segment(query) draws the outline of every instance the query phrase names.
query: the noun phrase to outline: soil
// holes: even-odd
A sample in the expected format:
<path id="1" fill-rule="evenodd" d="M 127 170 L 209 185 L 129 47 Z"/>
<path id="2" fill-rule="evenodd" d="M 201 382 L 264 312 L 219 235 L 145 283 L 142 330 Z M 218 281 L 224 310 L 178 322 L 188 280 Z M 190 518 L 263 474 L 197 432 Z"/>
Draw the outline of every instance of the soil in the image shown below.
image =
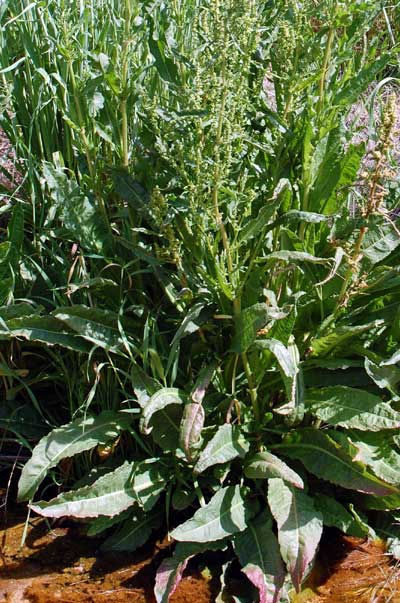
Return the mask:
<path id="1" fill-rule="evenodd" d="M 111 603 L 155 603 L 153 589 L 155 572 L 162 559 L 170 554 L 168 541 L 156 541 L 131 554 L 101 554 L 97 551 L 102 540 L 85 536 L 82 525 L 72 523 L 51 528 L 42 518 L 32 518 L 27 527 L 25 545 L 20 547 L 26 525 L 20 515 L 8 519 L 8 527 L 0 531 L 1 553 L 0 584 L 0 603 Z M 359 539 L 340 536 L 334 533 L 326 538 L 317 564 L 302 592 L 293 598 L 292 603 L 400 603 L 400 570 L 386 554 L 382 543 L 367 542 Z M 201 573 L 199 567 L 193 564 L 186 573 L 176 592 L 171 598 L 171 603 L 213 603 L 217 596 L 219 580 L 206 571 Z"/>

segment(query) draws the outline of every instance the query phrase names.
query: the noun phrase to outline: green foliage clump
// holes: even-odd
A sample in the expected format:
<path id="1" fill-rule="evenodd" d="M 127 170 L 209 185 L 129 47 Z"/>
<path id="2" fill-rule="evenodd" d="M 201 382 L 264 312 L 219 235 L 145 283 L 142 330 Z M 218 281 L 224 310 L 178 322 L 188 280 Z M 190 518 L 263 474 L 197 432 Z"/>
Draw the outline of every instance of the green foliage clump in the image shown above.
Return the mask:
<path id="1" fill-rule="evenodd" d="M 205 550 L 232 550 L 263 603 L 284 597 L 285 576 L 299 590 L 316 554 L 324 525 L 358 536 L 374 534 L 374 529 L 398 537 L 393 522 L 400 507 L 399 398 L 399 261 L 398 198 L 391 154 L 396 108 L 392 97 L 384 106 L 374 149 L 365 166 L 366 144 L 357 141 L 349 117 L 354 104 L 374 87 L 371 103 L 395 80 L 397 59 L 388 12 L 374 2 L 261 2 L 257 0 L 142 2 L 108 0 L 77 4 L 52 0 L 44 4 L 21 1 L 1 6 L 2 126 L 14 146 L 23 181 L 1 210 L 9 220 L 0 244 L 2 365 L 10 413 L 0 419 L 28 447 L 44 434 L 29 431 L 29 421 L 9 419 L 30 410 L 49 433 L 40 439 L 22 471 L 18 493 L 35 511 L 50 518 L 68 515 L 90 519 L 88 534 L 106 533 L 104 548 L 133 551 L 166 521 L 176 544 L 173 555 L 159 567 L 155 590 L 157 602 L 164 603 L 176 588 L 189 559 Z M 62 478 L 66 490 L 51 500 L 32 501 L 47 474 Z M 39 370 L 27 365 L 28 376 L 14 367 L 16 349 L 39 359 Z M 43 382 L 53 387 L 50 405 L 38 398 Z M 65 459 L 74 459 L 66 473 Z"/>

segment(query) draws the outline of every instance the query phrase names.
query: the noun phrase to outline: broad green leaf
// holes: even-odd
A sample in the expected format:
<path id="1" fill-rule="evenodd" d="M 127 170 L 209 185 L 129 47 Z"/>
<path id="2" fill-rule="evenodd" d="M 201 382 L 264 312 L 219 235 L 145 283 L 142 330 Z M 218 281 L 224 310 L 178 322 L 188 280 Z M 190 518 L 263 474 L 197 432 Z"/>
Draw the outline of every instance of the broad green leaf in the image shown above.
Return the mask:
<path id="1" fill-rule="evenodd" d="M 155 587 L 154 592 L 157 603 L 167 603 L 176 590 L 182 578 L 183 573 L 190 559 L 196 555 L 208 551 L 224 550 L 227 544 L 225 540 L 221 540 L 217 542 L 195 543 L 191 542 L 177 543 L 174 552 L 173 557 L 168 558 L 163 561 L 157 571 Z"/>
<path id="2" fill-rule="evenodd" d="M 323 388 L 308 390 L 307 395 L 307 406 L 310 412 L 321 420 L 328 424 L 368 431 L 379 431 L 383 429 L 396 429 L 400 427 L 400 413 L 392 409 L 389 403 L 382 401 L 380 397 L 365 391 L 344 386 L 332 386 Z"/>
<path id="3" fill-rule="evenodd" d="M 325 357 L 334 352 L 337 354 L 341 349 L 345 349 L 349 345 L 349 341 L 355 337 L 359 338 L 360 335 L 364 333 L 370 333 L 372 329 L 379 327 L 383 324 L 383 321 L 378 320 L 364 325 L 347 327 L 337 327 L 334 332 L 322 337 L 312 339 L 310 345 L 311 353 L 311 357 Z"/>
<path id="4" fill-rule="evenodd" d="M 72 174 L 50 163 L 43 162 L 43 172 L 44 180 L 49 189 L 54 206 L 58 210 L 61 220 L 69 235 L 85 249 L 99 253 L 105 253 L 111 248 L 111 233 L 102 213 L 98 207 L 98 202 L 93 195 L 85 194 L 76 181 Z"/>
<path id="5" fill-rule="evenodd" d="M 146 542 L 154 529 L 159 527 L 164 515 L 160 512 L 153 514 L 149 514 L 142 512 L 134 511 L 129 518 L 125 520 L 111 536 L 107 538 L 101 546 L 101 550 L 108 551 L 126 551 L 133 552 Z"/>
<path id="6" fill-rule="evenodd" d="M 45 517 L 56 517 L 71 516 L 79 518 L 96 517 L 100 515 L 113 516 L 120 513 L 134 504 L 136 499 L 131 480 L 134 469 L 134 464 L 126 462 L 114 471 L 101 477 L 91 485 L 62 494 L 48 502 L 44 501 L 29 505 L 32 510 Z"/>
<path id="7" fill-rule="evenodd" d="M 201 432 L 204 426 L 205 414 L 203 407 L 200 403 L 190 402 L 185 405 L 180 428 L 180 446 L 185 453 L 186 457 L 189 461 L 192 460 L 194 454 L 198 449 L 201 443 Z"/>
<path id="8" fill-rule="evenodd" d="M 265 303 L 258 303 L 250 307 L 245 308 L 235 320 L 235 333 L 231 345 L 231 350 L 237 353 L 241 353 L 246 352 L 256 339 L 258 331 L 264 327 L 272 319 L 282 318 L 286 315 L 283 313 L 279 313 Z"/>
<path id="9" fill-rule="evenodd" d="M 371 263 L 373 265 L 383 260 L 391 254 L 400 244 L 400 238 L 397 232 L 394 229 L 386 234 L 382 229 L 375 229 L 377 230 L 370 229 L 367 234 L 364 245 L 362 250 L 363 254 Z"/>
<path id="10" fill-rule="evenodd" d="M 96 518 L 91 521 L 88 528 L 86 532 L 88 536 L 95 536 L 116 525 L 121 523 L 131 515 L 132 511 L 130 508 L 118 514 L 113 516 L 114 517 L 100 516 Z"/>
<path id="11" fill-rule="evenodd" d="M 124 348 L 124 341 L 118 329 L 118 316 L 112 312 L 95 308 L 91 308 L 81 305 L 57 308 L 52 315 L 86 340 L 106 350 L 110 351 L 117 352 Z"/>
<path id="12" fill-rule="evenodd" d="M 281 554 L 291 576 L 295 588 L 298 593 L 304 577 L 315 556 L 322 533 L 323 522 L 321 513 L 315 509 L 313 499 L 299 490 L 288 486 L 284 481 L 278 478 L 269 479 L 268 496 L 268 502 L 272 513 L 277 523 L 278 529 L 278 538 Z"/>
<path id="13" fill-rule="evenodd" d="M 158 460 L 150 459 L 135 465 L 131 480 L 133 495 L 136 501 L 145 512 L 150 511 L 158 500 L 160 495 L 165 489 L 167 478 L 167 471 L 164 465 Z"/>
<path id="14" fill-rule="evenodd" d="M 283 586 L 286 572 L 282 562 L 278 542 L 272 528 L 272 523 L 271 519 L 267 513 L 264 512 L 250 522 L 248 528 L 244 531 L 236 535 L 234 539 L 234 548 L 237 555 L 242 566 L 242 570 L 259 591 L 259 603 L 277 603 Z"/>
<path id="15" fill-rule="evenodd" d="M 218 428 L 217 432 L 209 442 L 201 453 L 199 458 L 194 468 L 194 473 L 197 474 L 203 473 L 208 467 L 227 462 L 232 460 L 238 457 L 243 458 L 249 450 L 249 444 L 241 431 L 240 427 L 236 425 L 224 424 Z"/>
<path id="16" fill-rule="evenodd" d="M 373 82 L 376 77 L 383 68 L 390 62 L 392 55 L 390 54 L 384 54 L 371 65 L 368 65 L 361 70 L 357 75 L 349 79 L 339 93 L 334 97 L 333 102 L 334 105 L 344 105 L 349 106 L 356 102 L 367 89 L 370 83 Z"/>
<path id="17" fill-rule="evenodd" d="M 50 469 L 56 466 L 60 460 L 73 456 L 101 444 L 105 444 L 111 440 L 115 439 L 122 430 L 128 429 L 132 418 L 126 414 L 109 411 L 104 411 L 97 417 L 91 417 L 84 419 L 78 419 L 72 422 L 52 431 L 41 440 L 34 449 L 31 458 L 24 466 L 19 480 L 18 495 L 19 500 L 30 500 Z"/>
<path id="18" fill-rule="evenodd" d="M 253 509 L 243 497 L 239 486 L 229 486 L 220 489 L 211 499 L 207 505 L 197 510 L 193 517 L 177 527 L 171 532 L 171 536 L 178 541 L 193 542 L 210 542 L 222 539 L 238 532 L 245 530 L 249 521 L 254 513 Z"/>
<path id="19" fill-rule="evenodd" d="M 378 386 L 382 389 L 386 388 L 390 391 L 393 391 L 400 382 L 400 368 L 395 366 L 382 364 L 378 365 L 368 358 L 365 358 L 365 369 L 368 374 Z"/>
<path id="20" fill-rule="evenodd" d="M 245 466 L 244 473 L 248 478 L 257 479 L 267 479 L 275 477 L 280 478 L 298 488 L 304 488 L 304 484 L 302 478 L 285 463 L 279 458 L 269 452 L 260 452 L 251 457 Z"/>
<path id="21" fill-rule="evenodd" d="M 179 446 L 180 427 L 182 422 L 183 405 L 172 404 L 155 413 L 150 420 L 149 427 L 153 441 L 161 447 L 163 451 L 174 452 Z"/>
<path id="22" fill-rule="evenodd" d="M 372 469 L 375 475 L 391 484 L 400 485 L 400 455 L 395 449 L 393 440 L 387 432 L 369 433 L 361 433 L 353 431 L 347 434 L 352 444 L 357 448 L 357 453 L 356 460 L 360 461 Z"/>
<path id="23" fill-rule="evenodd" d="M 368 536 L 369 528 L 367 524 L 363 523 L 359 517 L 354 515 L 333 497 L 321 494 L 316 494 L 313 499 L 315 508 L 320 512 L 323 518 L 323 523 L 325 526 L 334 527 L 349 535 L 361 538 Z"/>
<path id="24" fill-rule="evenodd" d="M 26 316 L 39 315 L 43 308 L 42 306 L 37 306 L 26 302 L 22 302 L 6 306 L 0 306 L 0 318 L 6 322 L 12 319 L 25 317 Z"/>
<path id="25" fill-rule="evenodd" d="M 141 431 L 146 434 L 151 434 L 152 428 L 149 424 L 154 414 L 161 411 L 170 405 L 182 405 L 186 402 L 186 397 L 178 388 L 162 388 L 150 397 L 143 409 L 140 425 Z"/>
<path id="26" fill-rule="evenodd" d="M 376 477 L 373 473 L 368 471 L 364 464 L 355 460 L 357 450 L 344 435 L 338 443 L 334 438 L 339 436 L 339 432 L 329 431 L 322 431 L 311 428 L 303 428 L 292 432 L 285 437 L 282 444 L 275 445 L 273 450 L 278 450 L 284 455 L 296 460 L 300 460 L 305 466 L 307 470 L 320 478 L 349 489 L 382 496 L 400 493 L 398 489 Z"/>

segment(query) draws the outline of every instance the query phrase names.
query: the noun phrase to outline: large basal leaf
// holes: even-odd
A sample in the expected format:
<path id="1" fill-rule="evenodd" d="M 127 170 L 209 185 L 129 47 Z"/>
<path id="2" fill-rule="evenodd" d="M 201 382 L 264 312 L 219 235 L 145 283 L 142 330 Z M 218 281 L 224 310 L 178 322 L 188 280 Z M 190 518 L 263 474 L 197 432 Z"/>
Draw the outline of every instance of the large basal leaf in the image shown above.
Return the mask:
<path id="1" fill-rule="evenodd" d="M 259 591 L 259 603 L 277 603 L 279 598 L 286 574 L 280 553 L 278 542 L 275 535 L 272 530 L 272 523 L 271 519 L 265 511 L 255 519 L 249 522 L 248 528 L 244 531 L 236 535 L 234 541 L 234 548 L 237 555 L 242 566 L 242 570 Z"/>
<path id="2" fill-rule="evenodd" d="M 106 350 L 110 351 L 117 352 L 124 348 L 124 341 L 118 329 L 118 315 L 107 310 L 103 310 L 96 308 L 91 308 L 81 305 L 57 308 L 52 315 L 86 340 Z M 132 346 L 134 342 L 130 342 Z"/>
<path id="3" fill-rule="evenodd" d="M 364 241 L 363 254 L 369 261 L 373 265 L 387 258 L 400 244 L 400 238 L 397 231 L 393 229 L 387 233 L 383 228 L 375 227 L 377 228 L 368 230 L 367 234 Z"/>
<path id="4" fill-rule="evenodd" d="M 369 527 L 358 517 L 356 513 L 353 514 L 348 510 L 332 496 L 318 494 L 313 498 L 315 508 L 322 514 L 324 526 L 335 527 L 349 535 L 362 538 L 368 536 L 369 532 Z"/>
<path id="5" fill-rule="evenodd" d="M 211 499 L 207 505 L 197 510 L 193 517 L 176 528 L 172 531 L 171 536 L 178 541 L 195 542 L 210 542 L 221 539 L 246 529 L 249 520 L 254 513 L 253 507 L 244 499 L 239 486 L 228 486 L 219 490 Z"/>
<path id="6" fill-rule="evenodd" d="M 160 511 L 152 514 L 136 511 L 135 510 L 129 518 L 125 520 L 111 536 L 107 538 L 101 546 L 101 550 L 108 551 L 126 551 L 133 552 L 147 541 L 153 530 L 160 526 L 164 515 Z"/>
<path id="7" fill-rule="evenodd" d="M 167 603 L 176 590 L 182 578 L 183 573 L 190 559 L 197 554 L 205 552 L 209 550 L 222 550 L 226 548 L 226 540 L 221 540 L 217 542 L 194 543 L 190 542 L 181 543 L 177 543 L 174 552 L 173 557 L 165 559 L 157 570 L 156 581 L 154 592 L 157 603 Z"/>
<path id="8" fill-rule="evenodd" d="M 322 516 L 315 508 L 312 499 L 298 489 L 289 487 L 284 481 L 278 478 L 269 479 L 268 498 L 269 505 L 278 527 L 278 538 L 282 557 L 286 564 L 296 590 L 298 593 L 307 570 L 314 559 L 321 536 L 323 527 Z"/>
<path id="9" fill-rule="evenodd" d="M 191 402 L 185 405 L 185 406 L 180 428 L 180 445 L 186 456 L 189 461 L 193 460 L 193 456 L 197 451 L 201 442 L 201 432 L 204 426 L 205 414 L 202 404 Z"/>
<path id="10" fill-rule="evenodd" d="M 400 455 L 395 449 L 394 443 L 388 432 L 374 433 L 361 433 L 353 431 L 348 434 L 352 443 L 357 449 L 357 453 L 356 460 L 359 460 L 372 469 L 375 474 L 382 479 L 392 484 L 400 486 Z"/>
<path id="11" fill-rule="evenodd" d="M 48 517 L 56 517 L 71 516 L 80 518 L 95 517 L 102 515 L 113 516 L 120 513 L 135 503 L 136 499 L 132 485 L 132 476 L 134 469 L 134 464 L 126 462 L 114 471 L 101 477 L 91 485 L 62 494 L 48 502 L 42 501 L 30 505 L 31 509 L 41 515 Z"/>
<path id="12" fill-rule="evenodd" d="M 391 485 L 384 482 L 367 469 L 363 463 L 354 460 L 358 450 L 349 442 L 347 438 L 338 432 L 330 431 L 322 431 L 310 428 L 305 428 L 294 431 L 285 437 L 282 444 L 275 445 L 273 448 L 288 457 L 302 462 L 309 471 L 318 477 L 348 489 L 383 496 L 400 493 L 398 489 Z M 340 443 L 334 439 L 340 437 Z"/>
<path id="13" fill-rule="evenodd" d="M 137 502 L 146 512 L 151 510 L 154 506 L 163 490 L 165 490 L 165 485 L 168 478 L 168 474 L 164 466 L 157 460 L 150 460 L 143 461 L 135 466 L 132 476 L 132 484 L 133 494 Z"/>
<path id="14" fill-rule="evenodd" d="M 304 488 L 304 484 L 302 478 L 285 463 L 279 458 L 269 452 L 261 452 L 254 455 L 246 464 L 244 470 L 246 477 L 254 479 L 267 479 L 276 477 L 280 478 L 298 488 Z"/>
<path id="15" fill-rule="evenodd" d="M 379 431 L 383 429 L 397 429 L 400 425 L 400 413 L 392 409 L 389 403 L 382 401 L 380 397 L 361 390 L 344 386 L 332 386 L 307 391 L 307 406 L 310 412 L 321 420 L 328 424 L 368 431 Z"/>
<path id="16" fill-rule="evenodd" d="M 129 508 L 119 514 L 115 515 L 111 517 L 105 516 L 100 516 L 90 521 L 86 532 L 88 536 L 95 536 L 122 522 L 129 517 L 132 513 L 132 509 Z"/>
<path id="17" fill-rule="evenodd" d="M 223 463 L 228 462 L 238 457 L 243 458 L 249 450 L 249 444 L 238 425 L 224 424 L 218 428 L 217 432 L 209 442 L 201 453 L 197 462 L 194 468 L 194 473 L 199 474 L 205 471 L 208 467 Z"/>
<path id="18" fill-rule="evenodd" d="M 51 468 L 56 466 L 62 459 L 73 456 L 101 444 L 105 444 L 111 440 L 115 439 L 121 431 L 127 429 L 132 419 L 128 414 L 105 411 L 97 417 L 89 417 L 85 419 L 78 419 L 59 428 L 54 430 L 41 439 L 33 451 L 32 456 L 23 468 L 18 485 L 18 500 L 28 500 L 32 498 L 40 484 Z"/>
<path id="19" fill-rule="evenodd" d="M 89 353 L 90 349 L 90 345 L 85 340 L 66 329 L 64 324 L 52 316 L 38 316 L 26 315 L 18 318 L 12 318 L 6 322 L 6 328 L 0 324 L 0 338 L 4 339 L 21 338 L 31 341 L 43 343 L 50 346 L 57 345 L 79 352 Z"/>

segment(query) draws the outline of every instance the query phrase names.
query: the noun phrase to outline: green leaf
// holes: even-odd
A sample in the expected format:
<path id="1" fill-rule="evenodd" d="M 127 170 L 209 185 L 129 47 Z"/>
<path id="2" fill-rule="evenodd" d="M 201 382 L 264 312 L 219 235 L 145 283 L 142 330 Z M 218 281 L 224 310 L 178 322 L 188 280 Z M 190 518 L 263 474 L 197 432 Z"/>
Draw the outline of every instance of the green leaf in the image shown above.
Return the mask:
<path id="1" fill-rule="evenodd" d="M 217 432 L 209 442 L 201 453 L 199 458 L 194 468 L 194 473 L 197 474 L 203 473 L 209 467 L 218 464 L 228 462 L 238 457 L 243 458 L 249 450 L 249 443 L 243 435 L 239 426 L 228 424 L 224 424 L 218 428 Z"/>
<path id="2" fill-rule="evenodd" d="M 104 254 L 110 249 L 112 242 L 109 228 L 103 216 L 103 212 L 99 211 L 97 199 L 90 195 L 86 195 L 70 173 L 50 163 L 43 162 L 43 175 L 50 192 L 54 206 L 59 212 L 61 221 L 71 237 L 85 249 Z"/>
<path id="3" fill-rule="evenodd" d="M 390 391 L 393 391 L 400 382 L 400 368 L 393 366 L 383 364 L 379 365 L 375 363 L 371 360 L 369 358 L 365 358 L 365 369 L 367 373 L 376 384 L 382 389 L 386 388 Z"/>
<path id="4" fill-rule="evenodd" d="M 364 256 L 374 265 L 388 257 L 400 244 L 400 238 L 397 231 L 393 230 L 386 234 L 380 227 L 375 229 L 370 229 L 367 233 L 362 251 Z"/>
<path id="5" fill-rule="evenodd" d="M 166 372 L 168 373 L 176 358 L 177 353 L 179 353 L 179 348 L 181 340 L 188 335 L 198 330 L 202 322 L 199 318 L 200 314 L 204 307 L 204 303 L 197 303 L 188 312 L 175 334 L 171 343 L 171 347 L 168 359 Z"/>
<path id="6" fill-rule="evenodd" d="M 390 54 L 384 54 L 371 65 L 368 65 L 361 70 L 355 77 L 349 79 L 339 93 L 334 97 L 333 102 L 334 105 L 350 106 L 350 105 L 354 104 L 367 89 L 370 83 L 373 82 L 376 77 L 383 68 L 390 62 L 392 55 Z"/>
<path id="7" fill-rule="evenodd" d="M 146 512 L 151 510 L 159 498 L 160 494 L 164 491 L 167 479 L 167 471 L 164 464 L 161 464 L 158 459 L 150 459 L 141 462 L 134 466 L 134 470 L 132 474 L 132 489 L 134 498 L 139 505 Z"/>
<path id="8" fill-rule="evenodd" d="M 159 512 L 152 514 L 148 514 L 143 512 L 135 511 L 130 517 L 123 522 L 113 534 L 104 541 L 100 548 L 104 551 L 126 551 L 133 552 L 146 542 L 154 529 L 158 528 L 161 524 L 163 518 L 163 514 Z"/>
<path id="9" fill-rule="evenodd" d="M 176 590 L 182 578 L 183 573 L 190 559 L 196 555 L 211 550 L 213 551 L 226 549 L 226 540 L 221 540 L 216 542 L 196 543 L 191 542 L 177 543 L 174 552 L 173 557 L 165 559 L 157 570 L 156 581 L 154 592 L 157 603 L 167 603 Z"/>
<path id="10" fill-rule="evenodd" d="M 33 451 L 32 456 L 23 468 L 18 485 L 18 500 L 30 500 L 50 469 L 56 466 L 60 460 L 71 457 L 84 451 L 89 450 L 99 444 L 104 444 L 116 438 L 121 431 L 129 428 L 132 418 L 127 414 L 105 411 L 97 417 L 78 419 L 59 428 L 54 430 L 41 439 Z"/>
<path id="11" fill-rule="evenodd" d="M 400 425 L 400 413 L 392 409 L 389 403 L 382 401 L 380 397 L 361 390 L 344 386 L 332 386 L 307 391 L 307 406 L 310 412 L 322 421 L 329 424 L 366 431 L 379 431 L 383 429 L 397 429 Z"/>
<path id="12" fill-rule="evenodd" d="M 312 498 L 295 488 L 288 487 L 282 479 L 274 478 L 269 480 L 268 497 L 269 506 L 278 526 L 278 538 L 281 554 L 291 576 L 295 588 L 298 593 L 304 577 L 315 556 L 322 533 L 322 515 L 315 509 Z"/>
<path id="13" fill-rule="evenodd" d="M 256 339 L 258 331 L 264 327 L 270 319 L 282 318 L 286 315 L 283 313 L 279 314 L 276 310 L 272 308 L 265 303 L 258 303 L 241 311 L 240 315 L 235 320 L 235 333 L 230 347 L 231 351 L 238 353 L 246 352 Z"/>
<path id="14" fill-rule="evenodd" d="M 131 515 L 132 511 L 130 508 L 112 517 L 100 516 L 92 520 L 89 524 L 89 526 L 86 532 L 88 536 L 96 536 L 101 533 L 117 524 L 119 524 Z"/>
<path id="15" fill-rule="evenodd" d="M 6 326 L 6 330 L 0 323 L 0 338 L 4 339 L 23 338 L 29 341 L 40 342 L 50 346 L 57 345 L 79 352 L 89 353 L 90 347 L 87 342 L 73 333 L 67 331 L 63 323 L 52 316 L 30 316 L 26 315 L 19 318 L 14 318 L 7 321 Z"/>
<path id="16" fill-rule="evenodd" d="M 45 517 L 56 517 L 71 516 L 79 518 L 96 517 L 100 515 L 114 516 L 128 508 L 136 502 L 136 497 L 132 486 L 131 479 L 134 469 L 134 463 L 126 462 L 114 471 L 101 477 L 91 485 L 62 494 L 48 502 L 43 501 L 29 505 L 32 510 Z"/>
<path id="17" fill-rule="evenodd" d="M 376 328 L 382 325 L 383 321 L 378 320 L 364 325 L 347 327 L 337 327 L 334 332 L 322 337 L 312 339 L 310 343 L 311 357 L 325 357 L 329 354 L 334 352 L 337 354 L 342 349 L 346 349 L 350 340 L 364 333 L 370 333 L 372 329 Z"/>
<path id="18" fill-rule="evenodd" d="M 313 499 L 315 508 L 322 514 L 324 525 L 337 528 L 343 532 L 349 535 L 361 538 L 368 536 L 369 532 L 369 528 L 367 524 L 363 523 L 359 517 L 351 514 L 345 507 L 331 496 L 320 494 L 316 494 Z"/>
<path id="19" fill-rule="evenodd" d="M 268 452 L 260 452 L 251 457 L 245 466 L 244 473 L 248 478 L 257 479 L 267 479 L 275 477 L 280 478 L 298 488 L 304 488 L 304 484 L 302 478 L 285 463 L 279 458 Z"/>
<path id="20" fill-rule="evenodd" d="M 185 405 L 186 398 L 178 388 L 163 388 L 154 394 L 153 394 L 144 406 L 140 423 L 140 430 L 147 435 L 151 433 L 152 428 L 149 424 L 154 414 L 164 410 L 168 405 Z"/>
<path id="21" fill-rule="evenodd" d="M 280 260 L 286 262 L 309 262 L 315 264 L 325 264 L 331 262 L 333 258 L 325 258 L 317 257 L 307 252 L 286 250 L 274 252 L 263 258 L 258 261 L 275 260 Z"/>
<path id="22" fill-rule="evenodd" d="M 76 305 L 71 307 L 61 307 L 56 309 L 52 314 L 55 318 L 65 324 L 71 329 L 76 332 L 86 340 L 108 351 L 117 352 L 124 349 L 124 341 L 118 329 L 118 315 L 110 311 L 96 308 L 91 308 L 81 305 Z"/>
<path id="23" fill-rule="evenodd" d="M 300 364 L 300 358 L 298 349 L 292 337 L 287 347 L 279 341 L 274 339 L 260 340 L 255 341 L 257 349 L 263 349 L 271 351 L 278 362 L 283 381 L 285 386 L 287 398 L 287 403 L 277 408 L 273 408 L 275 412 L 286 416 L 291 425 L 302 420 L 304 415 L 304 389 L 303 376 Z"/>
<path id="24" fill-rule="evenodd" d="M 238 237 L 239 244 L 245 243 L 261 233 L 271 219 L 275 212 L 282 203 L 287 195 L 291 196 L 291 185 L 288 179 L 283 178 L 278 183 L 271 199 L 267 201 L 267 204 L 261 208 L 256 218 L 250 219 L 240 230 L 239 239 Z"/>
<path id="25" fill-rule="evenodd" d="M 343 435 L 333 431 L 322 431 L 311 428 L 304 428 L 292 432 L 285 437 L 282 444 L 275 445 L 273 448 L 292 459 L 299 460 L 304 464 L 307 470 L 318 477 L 348 489 L 383 496 L 400 493 L 398 489 L 391 485 L 386 483 L 367 470 L 366 466 L 362 463 L 354 460 L 358 451 L 348 440 L 345 436 L 341 437 L 339 442 L 335 439 Z"/>
<path id="26" fill-rule="evenodd" d="M 272 528 L 272 523 L 271 519 L 267 513 L 264 512 L 255 519 L 249 522 L 248 528 L 244 531 L 236 535 L 234 541 L 234 548 L 237 555 L 242 566 L 242 570 L 259 591 L 259 603 L 275 603 L 279 601 L 279 597 L 284 583 L 286 573 L 281 557 L 278 542 Z"/>
<path id="27" fill-rule="evenodd" d="M 352 444 L 356 447 L 357 451 L 356 460 L 360 461 L 372 469 L 375 475 L 391 484 L 400 485 L 400 454 L 395 451 L 394 442 L 387 432 L 373 433 L 360 433 L 351 431 L 348 435 Z"/>
<path id="28" fill-rule="evenodd" d="M 193 517 L 176 528 L 171 532 L 171 536 L 178 541 L 195 542 L 211 542 L 216 540 L 220 540 L 235 533 L 245 530 L 254 512 L 252 508 L 243 497 L 239 486 L 229 486 L 220 489 L 210 500 L 207 505 L 197 510 Z"/>
<path id="29" fill-rule="evenodd" d="M 193 456 L 198 449 L 201 443 L 201 432 L 204 426 L 205 414 L 202 404 L 191 402 L 185 405 L 185 406 L 180 428 L 180 446 L 185 453 L 186 457 L 189 461 L 192 460 Z"/>

